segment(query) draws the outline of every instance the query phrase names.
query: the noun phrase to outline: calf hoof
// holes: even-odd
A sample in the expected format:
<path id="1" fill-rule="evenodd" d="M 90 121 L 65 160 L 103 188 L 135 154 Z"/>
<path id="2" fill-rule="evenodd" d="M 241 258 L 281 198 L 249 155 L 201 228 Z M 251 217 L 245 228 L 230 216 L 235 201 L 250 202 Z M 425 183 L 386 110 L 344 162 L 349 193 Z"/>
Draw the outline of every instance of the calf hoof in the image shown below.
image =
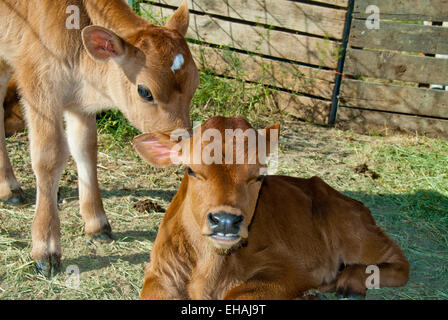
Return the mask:
<path id="1" fill-rule="evenodd" d="M 57 274 L 60 270 L 61 266 L 60 257 L 54 255 L 49 257 L 48 261 L 36 261 L 35 264 L 36 269 L 38 273 L 49 279 L 50 279 Z"/>
<path id="2" fill-rule="evenodd" d="M 365 295 L 363 293 L 357 292 L 354 291 L 349 288 L 339 288 L 336 292 L 336 294 L 337 298 L 341 299 L 356 300 L 363 300 L 365 299 Z"/>
<path id="3" fill-rule="evenodd" d="M 305 295 L 300 299 L 303 300 L 325 300 L 327 299 L 326 296 L 318 293 L 315 294 Z"/>
<path id="4" fill-rule="evenodd" d="M 25 199 L 24 194 L 21 188 L 12 191 L 12 194 L 10 198 L 4 201 L 7 204 L 13 206 L 17 206 L 25 204 Z"/>
<path id="5" fill-rule="evenodd" d="M 103 233 L 92 234 L 88 235 L 88 237 L 87 244 L 90 245 L 96 243 L 104 244 L 113 242 L 115 240 L 111 232 L 101 232 Z"/>
<path id="6" fill-rule="evenodd" d="M 97 234 L 93 236 L 92 235 L 92 239 L 97 241 L 105 243 L 109 243 L 113 241 L 114 241 L 114 237 L 113 237 L 112 233 L 108 232 L 105 232 Z"/>

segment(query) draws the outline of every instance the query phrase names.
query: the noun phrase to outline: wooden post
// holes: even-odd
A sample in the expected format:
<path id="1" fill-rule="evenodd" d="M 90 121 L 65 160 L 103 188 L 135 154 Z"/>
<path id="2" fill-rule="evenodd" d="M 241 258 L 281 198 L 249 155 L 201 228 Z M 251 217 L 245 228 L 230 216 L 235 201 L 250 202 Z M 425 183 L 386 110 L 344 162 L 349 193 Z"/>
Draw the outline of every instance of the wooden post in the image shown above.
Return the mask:
<path id="1" fill-rule="evenodd" d="M 342 43 L 342 47 L 341 56 L 338 61 L 336 80 L 334 88 L 334 91 L 331 108 L 330 112 L 329 125 L 334 126 L 336 121 L 339 99 L 340 89 L 342 81 L 342 77 L 344 69 L 344 66 L 350 33 L 351 26 L 352 20 L 352 16 L 354 8 L 354 0 L 349 0 L 349 5 L 346 20 L 343 39 Z"/>

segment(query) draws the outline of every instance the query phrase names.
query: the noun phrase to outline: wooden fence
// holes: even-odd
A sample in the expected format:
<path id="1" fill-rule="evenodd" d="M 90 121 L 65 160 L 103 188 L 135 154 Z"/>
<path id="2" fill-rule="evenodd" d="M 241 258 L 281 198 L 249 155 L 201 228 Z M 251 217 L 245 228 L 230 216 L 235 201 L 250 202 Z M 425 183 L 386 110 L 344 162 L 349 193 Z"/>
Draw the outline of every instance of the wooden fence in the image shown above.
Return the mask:
<path id="1" fill-rule="evenodd" d="M 338 126 L 367 130 L 387 128 L 422 132 L 442 136 L 448 136 L 448 92 L 419 87 L 419 84 L 448 84 L 448 60 L 418 54 L 448 54 L 448 28 L 420 25 L 417 21 L 439 21 L 448 20 L 448 0 L 355 0 L 345 63 L 339 97 L 335 97 L 335 85 L 342 56 L 344 32 L 347 21 L 350 0 L 293 1 L 281 0 L 190 0 L 190 27 L 187 35 L 193 55 L 199 67 L 217 75 L 265 85 L 272 89 L 272 99 L 279 108 L 304 119 L 324 124 L 329 124 L 331 107 L 338 107 L 336 122 Z M 162 24 L 174 11 L 181 0 L 150 0 L 140 4 L 141 10 L 146 12 Z M 368 5 L 376 5 L 380 10 L 380 29 L 367 29 L 365 19 L 370 15 L 365 13 Z M 410 20 L 417 23 L 393 22 L 397 20 Z"/>
<path id="2" fill-rule="evenodd" d="M 386 128 L 425 133 L 432 135 L 448 137 L 448 91 L 444 91 L 421 87 L 423 83 L 428 87 L 432 84 L 448 85 L 448 59 L 435 58 L 433 54 L 448 54 L 448 28 L 440 26 L 430 26 L 422 25 L 423 21 L 448 21 L 448 0 L 356 0 L 345 64 L 344 74 L 352 76 L 358 80 L 343 77 L 338 114 L 338 125 L 365 130 Z M 365 11 L 369 5 L 376 5 L 380 10 L 380 26 L 379 30 L 367 28 L 365 18 L 369 16 Z"/>

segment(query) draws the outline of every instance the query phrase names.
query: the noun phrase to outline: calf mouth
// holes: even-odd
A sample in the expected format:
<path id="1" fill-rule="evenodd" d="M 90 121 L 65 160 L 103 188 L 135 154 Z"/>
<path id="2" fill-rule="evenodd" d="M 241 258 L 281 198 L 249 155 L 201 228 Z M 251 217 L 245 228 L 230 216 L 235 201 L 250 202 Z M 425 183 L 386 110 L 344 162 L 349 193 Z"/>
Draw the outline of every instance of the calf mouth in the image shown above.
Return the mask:
<path id="1" fill-rule="evenodd" d="M 242 239 L 242 237 L 237 234 L 236 234 L 215 233 L 211 235 L 209 237 L 211 240 L 215 245 L 217 247 L 220 249 L 228 249 L 234 246 L 239 243 Z"/>

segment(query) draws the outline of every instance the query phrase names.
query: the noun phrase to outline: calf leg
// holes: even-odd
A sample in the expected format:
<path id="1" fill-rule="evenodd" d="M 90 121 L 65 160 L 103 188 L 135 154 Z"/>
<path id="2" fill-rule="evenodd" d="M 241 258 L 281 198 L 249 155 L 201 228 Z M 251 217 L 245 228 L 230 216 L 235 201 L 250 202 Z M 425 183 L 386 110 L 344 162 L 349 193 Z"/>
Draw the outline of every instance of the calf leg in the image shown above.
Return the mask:
<path id="1" fill-rule="evenodd" d="M 145 277 L 144 285 L 140 294 L 140 298 L 143 300 L 168 300 L 185 299 L 189 298 L 179 294 L 175 288 L 171 288 L 170 291 L 157 276 L 153 275 L 148 275 L 150 276 Z"/>
<path id="2" fill-rule="evenodd" d="M 226 300 L 272 300 L 311 299 L 311 297 L 304 295 L 306 292 L 317 287 L 317 283 L 314 282 L 305 270 L 298 270 L 295 268 L 291 268 L 292 272 L 288 272 L 279 268 L 279 269 L 270 272 L 269 274 L 265 272 L 259 274 L 238 286 L 228 291 L 223 299 Z M 283 275 L 278 276 L 279 273 Z"/>
<path id="3" fill-rule="evenodd" d="M 223 299 L 226 300 L 289 300 L 294 299 L 298 300 L 305 299 L 305 300 L 312 299 L 308 296 L 304 296 L 305 292 L 316 287 L 316 285 L 308 282 L 304 279 L 293 288 L 290 285 L 289 281 L 269 281 L 252 279 L 234 288 L 227 292 Z"/>
<path id="4" fill-rule="evenodd" d="M 6 94 L 8 84 L 12 75 L 12 72 L 8 65 L 0 59 L 0 199 L 5 201 L 9 204 L 15 205 L 22 204 L 24 201 L 23 193 L 18 182 L 17 181 L 13 171 L 7 151 L 5 135 L 4 116 L 4 108 L 3 104 Z"/>
<path id="5" fill-rule="evenodd" d="M 85 223 L 85 232 L 95 238 L 102 240 L 111 240 L 111 228 L 104 210 L 97 178 L 97 131 L 95 115 L 85 115 L 81 113 L 70 111 L 65 111 L 67 137 L 71 153 L 77 164 L 79 185 L 80 209 L 80 213 Z"/>
<path id="6" fill-rule="evenodd" d="M 336 289 L 337 293 L 345 297 L 352 296 L 365 296 L 367 287 L 366 280 L 371 274 L 366 272 L 369 265 L 377 266 L 379 270 L 379 286 L 384 287 L 388 286 L 395 287 L 404 285 L 408 281 L 409 275 L 409 263 L 399 247 L 389 238 L 384 233 L 379 227 L 375 226 L 365 239 L 361 243 L 358 254 L 353 251 L 347 253 L 344 261 L 346 266 L 340 273 L 336 282 Z"/>
<path id="7" fill-rule="evenodd" d="M 35 216 L 32 227 L 32 246 L 31 257 L 35 260 L 38 270 L 46 276 L 51 276 L 53 272 L 59 268 L 61 256 L 60 235 L 60 223 L 57 206 L 57 197 L 58 185 L 61 174 L 65 166 L 68 154 L 68 150 L 64 134 L 63 127 L 62 114 L 56 110 L 43 103 L 30 104 L 25 98 L 25 106 L 26 114 L 28 118 L 32 165 L 36 178 L 36 203 Z"/>

